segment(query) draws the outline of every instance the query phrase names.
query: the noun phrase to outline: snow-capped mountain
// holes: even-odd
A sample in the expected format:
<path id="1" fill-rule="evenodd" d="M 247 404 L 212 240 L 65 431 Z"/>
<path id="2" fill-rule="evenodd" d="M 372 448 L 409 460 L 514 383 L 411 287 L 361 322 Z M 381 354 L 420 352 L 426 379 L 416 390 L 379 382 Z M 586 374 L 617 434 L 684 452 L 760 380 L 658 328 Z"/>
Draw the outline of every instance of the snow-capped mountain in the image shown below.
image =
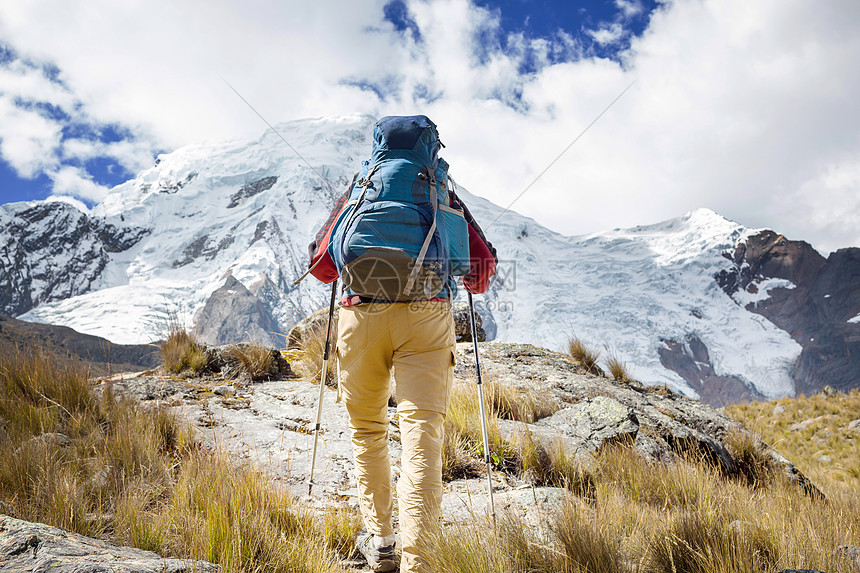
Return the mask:
<path id="1" fill-rule="evenodd" d="M 155 166 L 116 188 L 88 214 L 66 203 L 27 202 L 0 206 L 0 311 L 27 320 L 65 325 L 121 343 L 140 343 L 158 338 L 167 313 L 178 313 L 194 323 L 202 338 L 215 343 L 249 339 L 278 343 L 294 322 L 328 303 L 328 288 L 309 278 L 296 287 L 291 283 L 306 269 L 308 243 L 362 160 L 369 155 L 373 117 L 353 116 L 284 123 L 275 128 L 313 166 L 312 170 L 270 129 L 258 139 L 194 145 L 160 157 Z M 816 303 L 808 285 L 830 261 L 801 249 L 804 269 L 772 263 L 785 245 L 804 245 L 746 228 L 703 208 L 659 224 L 580 236 L 564 236 L 463 190 L 461 195 L 499 252 L 501 263 L 490 292 L 477 298 L 489 338 L 562 348 L 571 334 L 624 360 L 636 378 L 650 384 L 661 384 L 715 402 L 793 394 L 800 376 L 803 388 L 837 381 L 860 386 L 860 291 L 832 284 L 828 303 L 839 312 L 808 312 Z M 804 355 L 815 330 L 825 324 L 840 324 L 830 335 L 839 339 L 848 362 L 821 380 L 822 349 Z M 860 273 L 860 249 L 848 249 L 833 274 L 836 284 Z M 792 324 L 791 305 L 806 305 L 804 327 Z"/>

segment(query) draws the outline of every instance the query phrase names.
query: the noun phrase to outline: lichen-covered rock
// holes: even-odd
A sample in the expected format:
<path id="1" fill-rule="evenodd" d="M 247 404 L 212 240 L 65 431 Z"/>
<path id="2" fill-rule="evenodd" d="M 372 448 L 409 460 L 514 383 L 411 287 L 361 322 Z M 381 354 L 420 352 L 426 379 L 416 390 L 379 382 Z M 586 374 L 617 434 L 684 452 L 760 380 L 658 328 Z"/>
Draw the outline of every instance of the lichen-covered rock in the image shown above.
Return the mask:
<path id="1" fill-rule="evenodd" d="M 164 558 L 152 552 L 128 547 L 115 546 L 103 541 L 68 532 L 48 525 L 23 521 L 6 516 L 0 516 L 0 572 L 7 573 L 37 571 L 43 573 L 59 572 L 80 573 L 100 573 L 108 571 L 120 573 L 206 573 L 219 571 L 219 567 L 207 562 Z"/>
<path id="2" fill-rule="evenodd" d="M 587 452 L 595 452 L 605 444 L 627 441 L 633 444 L 638 432 L 639 424 L 633 410 L 612 398 L 601 395 L 561 409 L 554 414 L 535 423 L 534 431 L 547 437 L 559 434 L 573 451 L 581 456 Z"/>
<path id="3" fill-rule="evenodd" d="M 521 486 L 517 488 L 496 493 L 493 501 L 497 514 L 513 515 L 532 527 L 539 526 L 548 522 L 561 504 L 568 499 L 569 493 L 565 488 Z M 481 484 L 474 480 L 461 482 L 460 487 L 444 493 L 442 503 L 442 514 L 446 522 L 451 523 L 471 521 L 477 517 L 490 516 L 491 509 L 486 491 L 486 479 Z"/>
<path id="4" fill-rule="evenodd" d="M 472 342 L 471 325 L 469 318 L 469 306 L 467 303 L 459 302 L 452 305 L 454 319 L 456 342 Z M 477 337 L 479 342 L 484 342 L 486 339 L 486 333 L 483 327 L 483 320 L 480 313 L 475 313 Z"/>

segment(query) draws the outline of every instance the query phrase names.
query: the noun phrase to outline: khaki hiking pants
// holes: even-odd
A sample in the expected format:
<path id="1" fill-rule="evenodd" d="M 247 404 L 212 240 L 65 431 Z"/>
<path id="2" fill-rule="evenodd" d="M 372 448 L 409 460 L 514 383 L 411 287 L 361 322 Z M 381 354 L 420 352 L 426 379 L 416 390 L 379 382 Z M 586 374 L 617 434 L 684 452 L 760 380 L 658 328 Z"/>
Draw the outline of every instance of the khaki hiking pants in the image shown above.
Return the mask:
<path id="1" fill-rule="evenodd" d="M 455 339 L 450 301 L 420 301 L 411 303 L 373 303 L 341 308 L 338 321 L 338 342 L 339 388 L 349 415 L 361 512 L 367 531 L 384 536 L 393 534 L 392 513 L 391 472 L 388 445 L 388 406 L 391 372 L 393 368 L 402 449 L 401 472 L 397 487 L 402 554 L 401 571 L 408 573 L 430 571 L 417 552 L 427 533 L 438 521 L 442 495 L 442 460 L 443 426 L 453 379 Z"/>

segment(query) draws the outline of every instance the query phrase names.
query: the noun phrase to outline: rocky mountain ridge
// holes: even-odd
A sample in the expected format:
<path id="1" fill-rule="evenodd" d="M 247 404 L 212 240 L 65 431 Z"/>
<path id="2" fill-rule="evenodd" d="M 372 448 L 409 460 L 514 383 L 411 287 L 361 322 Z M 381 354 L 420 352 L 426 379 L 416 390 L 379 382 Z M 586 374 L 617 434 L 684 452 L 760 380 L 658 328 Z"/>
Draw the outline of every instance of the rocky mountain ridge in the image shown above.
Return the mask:
<path id="1" fill-rule="evenodd" d="M 772 231 L 762 231 L 739 245 L 734 252 L 724 254 L 733 264 L 732 268 L 719 274 L 716 280 L 728 295 L 736 296 L 740 293 L 756 294 L 775 280 L 788 281 L 782 286 L 775 284 L 767 298 L 746 303 L 745 309 L 763 316 L 790 334 L 803 349 L 792 370 L 798 393 L 810 393 L 828 385 L 843 391 L 860 386 L 860 329 L 855 317 L 860 316 L 860 248 L 841 249 L 824 258 L 806 242 L 790 240 Z"/>
<path id="2" fill-rule="evenodd" d="M 160 364 L 159 348 L 155 345 L 117 345 L 103 338 L 79 333 L 68 327 L 28 322 L 19 320 L 0 314 L 0 347 L 8 351 L 25 350 L 29 348 L 39 348 L 63 362 L 70 357 L 82 361 L 94 376 L 103 376 L 121 372 L 131 372 L 154 368 Z"/>

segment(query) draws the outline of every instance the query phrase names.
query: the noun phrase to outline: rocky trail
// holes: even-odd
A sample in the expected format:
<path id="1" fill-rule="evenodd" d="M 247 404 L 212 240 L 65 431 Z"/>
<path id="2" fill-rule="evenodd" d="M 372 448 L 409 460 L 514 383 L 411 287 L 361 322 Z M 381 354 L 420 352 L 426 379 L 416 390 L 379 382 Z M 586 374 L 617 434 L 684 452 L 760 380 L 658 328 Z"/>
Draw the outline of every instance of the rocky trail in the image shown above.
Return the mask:
<path id="1" fill-rule="evenodd" d="M 510 420 L 498 420 L 503 437 L 508 438 L 526 429 L 545 442 L 560 438 L 578 461 L 586 464 L 603 445 L 622 442 L 631 443 L 642 457 L 659 462 L 670 462 L 685 454 L 707 458 L 729 472 L 739 467 L 725 441 L 730 432 L 748 432 L 741 424 L 706 404 L 659 387 L 616 381 L 589 373 L 562 354 L 529 345 L 492 343 L 480 344 L 482 372 L 490 383 L 507 385 L 520 390 L 535 392 L 556 402 L 558 411 L 531 424 Z M 287 367 L 273 380 L 253 382 L 230 369 L 204 378 L 170 376 L 154 371 L 121 375 L 100 381 L 145 403 L 164 404 L 197 426 L 208 447 L 221 448 L 266 470 L 298 497 L 307 495 L 319 385 L 296 376 Z M 320 508 L 331 503 L 346 503 L 357 508 L 357 494 L 351 476 L 351 447 L 345 406 L 337 401 L 337 389 L 326 387 L 323 400 L 321 437 L 311 501 Z M 534 488 L 517 476 L 496 470 L 493 475 L 497 507 L 515 509 L 528 519 L 563 492 L 554 488 Z M 443 504 L 445 521 L 453 522 L 483 511 L 488 506 L 486 477 L 448 481 Z M 454 384 L 475 384 L 474 354 L 471 343 L 458 343 Z M 784 456 L 760 441 L 764 455 L 790 479 L 809 492 L 819 492 Z M 390 406 L 391 438 L 389 444 L 395 480 L 400 467 L 396 408 Z"/>

